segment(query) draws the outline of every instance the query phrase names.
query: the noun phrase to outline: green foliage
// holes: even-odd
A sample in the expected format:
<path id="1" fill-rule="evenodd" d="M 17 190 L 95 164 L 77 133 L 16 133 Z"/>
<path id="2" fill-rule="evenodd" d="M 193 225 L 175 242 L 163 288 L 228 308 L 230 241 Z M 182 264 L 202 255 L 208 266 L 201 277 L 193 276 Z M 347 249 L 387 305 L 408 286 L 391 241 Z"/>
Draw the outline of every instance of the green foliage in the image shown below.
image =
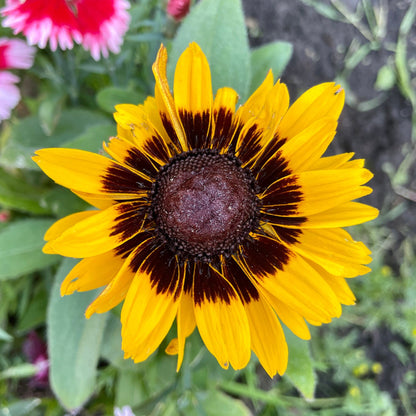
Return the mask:
<path id="1" fill-rule="evenodd" d="M 290 43 L 281 41 L 276 41 L 252 50 L 251 55 L 251 66 L 252 74 L 250 91 L 252 92 L 259 86 L 266 76 L 269 69 L 273 69 L 273 74 L 277 79 L 281 76 L 288 63 L 289 62 L 293 52 L 293 48 Z"/>
<path id="2" fill-rule="evenodd" d="M 97 94 L 96 98 L 98 106 L 104 111 L 109 113 L 113 113 L 115 105 L 122 103 L 141 104 L 144 100 L 146 98 L 143 94 L 131 89 L 116 87 L 110 87 L 112 86 L 101 89 Z"/>
<path id="3" fill-rule="evenodd" d="M 52 225 L 53 220 L 47 219 L 21 219 L 23 220 L 13 222 L 0 231 L 0 263 L 2 266 L 0 269 L 0 280 L 15 278 L 20 276 L 46 267 L 55 264 L 59 261 L 59 257 L 42 253 L 41 249 L 44 243 L 43 236 L 48 228 Z"/>
<path id="4" fill-rule="evenodd" d="M 10 134 L 3 145 L 0 157 L 0 164 L 5 167 L 14 168 L 35 169 L 36 166 L 31 159 L 37 149 L 45 147 L 65 147 L 67 142 L 71 143 L 74 140 L 86 134 L 89 128 L 98 124 L 108 123 L 107 117 L 99 113 L 85 109 L 69 109 L 63 111 L 57 124 L 53 132 L 50 136 L 46 136 L 37 116 L 32 116 L 21 120 L 12 126 Z"/>
<path id="5" fill-rule="evenodd" d="M 289 348 L 289 358 L 288 367 L 285 375 L 299 391 L 306 400 L 313 401 L 316 384 L 316 377 L 310 352 L 310 346 L 308 342 L 298 338 L 289 331 L 285 331 L 286 338 Z"/>
<path id="6" fill-rule="evenodd" d="M 97 366 L 107 315 L 96 315 L 86 320 L 83 312 L 96 296 L 94 291 L 61 298 L 60 293 L 60 286 L 63 280 L 77 262 L 71 259 L 65 259 L 58 270 L 55 281 L 51 291 L 49 303 L 47 320 L 48 328 L 48 342 L 50 365 L 51 369 L 50 376 L 51 386 L 60 403 L 68 410 L 74 410 L 82 406 L 94 392 L 97 372 Z"/>

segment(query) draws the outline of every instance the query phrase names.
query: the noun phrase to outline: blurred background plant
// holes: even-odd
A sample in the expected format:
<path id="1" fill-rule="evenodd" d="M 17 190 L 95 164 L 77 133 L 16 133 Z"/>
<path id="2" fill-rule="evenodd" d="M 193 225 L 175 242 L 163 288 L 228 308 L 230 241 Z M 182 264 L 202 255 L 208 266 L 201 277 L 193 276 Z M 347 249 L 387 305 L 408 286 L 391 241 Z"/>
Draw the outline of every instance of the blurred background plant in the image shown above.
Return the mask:
<path id="1" fill-rule="evenodd" d="M 365 415 L 416 414 L 415 360 L 416 338 L 415 184 L 416 132 L 416 1 L 318 0 L 275 1 L 203 0 L 192 3 L 183 1 L 142 0 L 129 2 L 130 23 L 119 53 L 100 59 L 81 43 L 68 49 L 37 48 L 34 64 L 30 69 L 11 69 L 20 79 L 21 101 L 0 129 L 0 415 L 110 415 L 114 414 L 157 415 Z M 312 342 L 303 342 L 287 332 L 290 353 L 288 371 L 282 378 L 269 379 L 254 358 L 244 371 L 222 370 L 202 345 L 197 333 L 190 338 L 181 371 L 176 373 L 176 358 L 166 355 L 162 348 L 142 365 L 122 359 L 119 316 L 114 311 L 85 320 L 83 313 L 95 293 L 82 293 L 60 299 L 58 287 L 75 261 L 41 253 L 44 231 L 58 218 L 86 207 L 75 195 L 51 183 L 30 160 L 36 148 L 63 146 L 99 152 L 103 141 L 117 132 L 111 115 L 117 103 L 140 103 L 153 92 L 154 84 L 151 67 L 161 42 L 169 48 L 168 72 L 171 77 L 178 56 L 191 40 L 199 42 L 211 65 L 214 90 L 226 84 L 238 90 L 242 103 L 264 77 L 269 68 L 288 85 L 292 96 L 319 82 L 335 79 L 347 90 L 347 101 L 334 150 L 356 151 L 376 174 L 372 184 L 375 191 L 370 201 L 382 210 L 380 217 L 368 225 L 352 229 L 353 234 L 366 242 L 373 251 L 372 273 L 350 282 L 358 305 L 344 308 L 342 317 L 329 325 L 312 329 Z M 7 28 L 0 28 L 0 37 L 23 39 Z"/>

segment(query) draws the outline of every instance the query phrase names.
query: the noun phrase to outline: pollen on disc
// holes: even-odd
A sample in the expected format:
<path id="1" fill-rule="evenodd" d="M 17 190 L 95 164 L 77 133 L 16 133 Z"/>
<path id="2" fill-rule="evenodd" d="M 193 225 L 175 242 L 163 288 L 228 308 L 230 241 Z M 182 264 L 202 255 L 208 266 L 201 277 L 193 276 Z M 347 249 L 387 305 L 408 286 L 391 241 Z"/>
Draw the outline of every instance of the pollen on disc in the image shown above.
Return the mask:
<path id="1" fill-rule="evenodd" d="M 240 167 L 235 158 L 218 154 L 212 151 L 201 150 L 188 153 L 170 163 L 161 174 L 157 184 L 153 204 L 157 223 L 159 228 L 173 246 L 194 257 L 208 257 L 215 254 L 223 254 L 233 250 L 238 243 L 247 236 L 257 218 L 258 210 L 258 201 L 254 189 L 253 179 L 249 173 Z"/>

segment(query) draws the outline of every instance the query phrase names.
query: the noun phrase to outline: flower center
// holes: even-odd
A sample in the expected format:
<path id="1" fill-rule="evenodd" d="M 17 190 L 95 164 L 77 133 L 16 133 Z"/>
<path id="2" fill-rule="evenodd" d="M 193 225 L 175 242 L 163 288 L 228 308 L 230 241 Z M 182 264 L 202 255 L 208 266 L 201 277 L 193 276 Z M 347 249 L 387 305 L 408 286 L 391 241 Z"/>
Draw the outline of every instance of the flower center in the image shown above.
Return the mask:
<path id="1" fill-rule="evenodd" d="M 236 249 L 259 224 L 259 216 L 260 202 L 256 195 L 256 182 L 250 171 L 242 168 L 239 160 L 231 155 L 223 155 L 214 150 L 199 149 L 183 153 L 175 157 L 167 164 L 160 169 L 159 174 L 152 191 L 151 215 L 156 224 L 156 230 L 162 240 L 166 242 L 175 254 L 182 260 L 199 260 L 208 262 L 216 255 L 230 256 Z"/>

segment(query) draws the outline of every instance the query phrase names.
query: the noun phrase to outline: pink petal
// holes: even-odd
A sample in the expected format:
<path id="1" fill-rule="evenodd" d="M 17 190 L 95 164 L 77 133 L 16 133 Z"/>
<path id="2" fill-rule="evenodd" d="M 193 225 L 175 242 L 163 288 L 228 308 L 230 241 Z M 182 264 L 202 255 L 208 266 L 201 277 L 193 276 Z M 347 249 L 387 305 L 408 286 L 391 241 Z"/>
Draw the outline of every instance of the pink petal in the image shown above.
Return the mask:
<path id="1" fill-rule="evenodd" d="M 7 69 L 11 68 L 22 69 L 27 69 L 32 66 L 35 49 L 27 44 L 22 40 L 18 39 L 0 38 L 0 69 Z"/>
<path id="2" fill-rule="evenodd" d="M 0 74 L 0 121 L 10 118 L 11 111 L 18 103 L 20 99 L 20 93 L 18 88 L 13 84 L 19 83 L 19 78 L 13 74 L 3 70 Z"/>

